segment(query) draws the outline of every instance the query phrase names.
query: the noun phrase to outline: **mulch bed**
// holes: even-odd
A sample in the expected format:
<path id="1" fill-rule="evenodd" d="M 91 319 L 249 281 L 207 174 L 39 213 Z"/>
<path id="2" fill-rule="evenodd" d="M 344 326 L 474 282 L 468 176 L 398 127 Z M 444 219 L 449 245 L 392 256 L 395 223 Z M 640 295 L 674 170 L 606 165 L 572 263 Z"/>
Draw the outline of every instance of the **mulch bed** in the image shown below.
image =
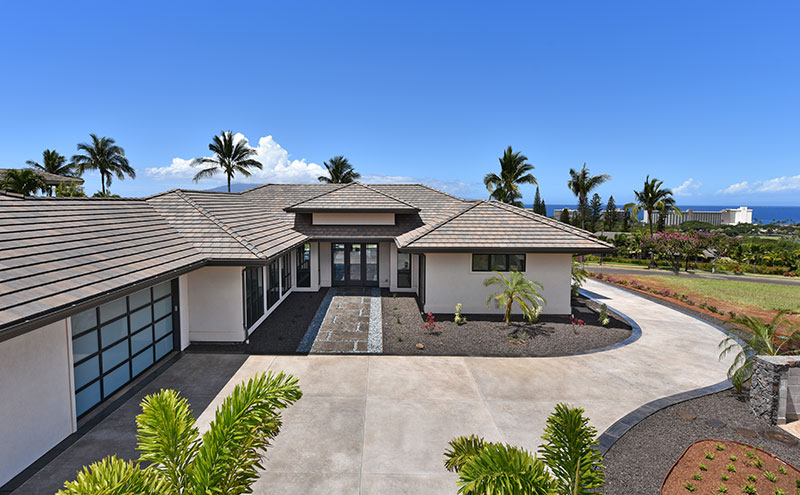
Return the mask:
<path id="1" fill-rule="evenodd" d="M 703 493 L 731 493 L 794 494 L 800 483 L 800 471 L 769 453 L 744 443 L 708 439 L 692 444 L 673 467 L 665 480 L 661 491 L 662 495 L 681 495 L 692 492 Z"/>
<path id="2" fill-rule="evenodd" d="M 764 450 L 795 466 L 800 466 L 800 443 L 781 429 L 761 421 L 750 412 L 746 394 L 742 397 L 731 390 L 721 392 L 691 400 L 665 408 L 646 418 L 628 431 L 611 447 L 604 457 L 606 468 L 606 483 L 603 492 L 610 495 L 625 494 L 658 494 L 663 481 L 672 467 L 690 445 L 700 440 L 715 439 L 747 443 Z M 742 493 L 741 486 L 726 484 L 730 493 Z M 773 494 L 759 488 L 758 493 Z M 693 493 L 714 493 L 700 490 Z M 684 488 L 682 493 L 692 493 Z M 793 495 L 796 491 L 786 491 Z"/>
<path id="3" fill-rule="evenodd" d="M 467 323 L 459 326 L 453 322 L 453 314 L 435 315 L 436 329 L 423 329 L 424 318 L 414 297 L 398 294 L 394 297 L 385 291 L 382 300 L 383 332 L 383 350 L 385 354 L 404 355 L 512 356 L 555 356 L 579 353 L 614 345 L 630 337 L 632 333 L 630 325 L 620 316 L 609 310 L 611 321 L 606 328 L 598 324 L 599 305 L 581 295 L 573 299 L 573 314 L 586 322 L 585 326 L 573 327 L 568 316 L 542 315 L 536 323 L 530 324 L 517 317 L 508 328 L 500 315 L 466 315 Z M 424 349 L 418 349 L 416 344 L 422 344 Z"/>
<path id="4" fill-rule="evenodd" d="M 322 289 L 316 292 L 293 292 L 268 316 L 250 336 L 249 344 L 235 343 L 193 343 L 187 348 L 187 352 L 239 353 L 254 354 L 294 354 L 303 338 L 320 304 L 327 293 L 327 289 Z"/>

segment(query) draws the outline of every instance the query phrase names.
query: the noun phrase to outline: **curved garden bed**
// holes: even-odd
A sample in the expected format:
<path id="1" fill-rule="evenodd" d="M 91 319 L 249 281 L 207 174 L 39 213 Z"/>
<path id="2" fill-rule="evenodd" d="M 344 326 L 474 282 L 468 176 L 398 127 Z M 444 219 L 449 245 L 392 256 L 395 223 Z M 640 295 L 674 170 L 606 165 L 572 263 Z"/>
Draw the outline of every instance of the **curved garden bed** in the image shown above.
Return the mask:
<path id="1" fill-rule="evenodd" d="M 518 319 L 506 327 L 501 315 L 465 315 L 468 323 L 458 326 L 453 320 L 454 314 L 434 314 L 435 327 L 423 328 L 425 322 L 414 297 L 398 295 L 394 297 L 387 293 L 382 300 L 383 328 L 383 350 L 385 354 L 406 355 L 514 356 L 547 357 L 584 353 L 620 344 L 631 337 L 633 331 L 626 319 L 609 309 L 608 314 L 610 321 L 607 326 L 601 326 L 598 320 L 599 304 L 583 296 L 573 298 L 573 315 L 586 324 L 573 324 L 569 316 L 542 315 L 534 325 Z"/>
<path id="2" fill-rule="evenodd" d="M 768 452 L 740 442 L 708 439 L 696 442 L 689 446 L 672 468 L 665 479 L 661 491 L 662 495 L 682 495 L 686 493 L 733 493 L 781 495 L 794 494 L 800 486 L 800 470 Z"/>

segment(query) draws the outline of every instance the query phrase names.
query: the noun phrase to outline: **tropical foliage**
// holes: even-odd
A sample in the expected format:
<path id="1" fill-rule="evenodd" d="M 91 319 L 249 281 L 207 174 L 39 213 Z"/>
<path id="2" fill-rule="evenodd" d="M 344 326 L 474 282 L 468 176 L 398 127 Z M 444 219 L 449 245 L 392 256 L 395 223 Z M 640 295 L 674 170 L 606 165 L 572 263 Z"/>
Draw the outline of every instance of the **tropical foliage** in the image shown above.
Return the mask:
<path id="1" fill-rule="evenodd" d="M 523 274 L 517 271 L 512 271 L 508 277 L 495 270 L 495 275 L 486 280 L 483 284 L 487 287 L 496 285 L 502 290 L 489 295 L 487 301 L 487 307 L 494 303 L 499 308 L 505 308 L 504 318 L 506 326 L 510 326 L 512 308 L 515 303 L 520 307 L 526 319 L 531 322 L 536 321 L 542 308 L 546 303 L 539 291 L 543 289 L 540 283 L 526 279 Z"/>
<path id="2" fill-rule="evenodd" d="M 751 333 L 746 340 L 742 341 L 731 334 L 720 343 L 721 352 L 719 358 L 722 359 L 730 354 L 735 354 L 733 361 L 727 372 L 729 380 L 740 393 L 744 385 L 752 379 L 755 355 L 775 355 L 784 354 L 784 348 L 792 340 L 800 340 L 800 335 L 796 332 L 786 335 L 778 335 L 778 328 L 786 313 L 785 311 L 779 311 L 771 321 L 767 322 L 759 318 L 744 315 L 736 318 L 735 322 L 749 329 Z M 788 353 L 797 354 L 796 350 Z"/>
<path id="3" fill-rule="evenodd" d="M 30 196 L 35 194 L 39 191 L 46 191 L 48 187 L 41 175 L 35 171 L 30 169 L 6 169 L 0 181 L 0 190 Z"/>
<path id="4" fill-rule="evenodd" d="M 105 195 L 112 182 L 112 177 L 116 176 L 118 180 L 124 180 L 125 176 L 135 179 L 136 175 L 135 169 L 130 165 L 125 155 L 124 149 L 117 145 L 114 139 L 90 134 L 92 143 L 81 143 L 77 145 L 78 150 L 85 153 L 71 156 L 75 173 L 80 176 L 87 170 L 99 171 L 101 178 L 101 191 Z"/>
<path id="5" fill-rule="evenodd" d="M 217 494 L 235 495 L 253 492 L 251 486 L 257 478 L 263 453 L 277 435 L 281 426 L 281 412 L 302 397 L 296 377 L 282 373 L 274 374 L 260 374 L 246 382 L 238 385 L 217 409 L 215 418 L 206 433 L 200 434 L 188 402 L 173 390 L 165 390 L 147 397 L 142 402 L 142 412 L 137 418 L 139 460 L 126 462 L 111 456 L 84 468 L 75 481 L 67 482 L 58 495 L 108 495 L 139 494 L 146 495 Z"/>
<path id="6" fill-rule="evenodd" d="M 538 185 L 537 186 L 532 207 L 533 212 L 547 217 L 547 207 L 545 201 L 541 197 Z"/>
<path id="7" fill-rule="evenodd" d="M 193 179 L 195 183 L 204 178 L 210 178 L 220 172 L 226 174 L 227 184 L 227 191 L 231 192 L 231 180 L 237 174 L 247 177 L 251 176 L 250 168 L 262 169 L 262 164 L 253 158 L 257 154 L 256 150 L 250 147 L 246 139 L 236 139 L 232 131 L 224 131 L 213 137 L 208 149 L 213 153 L 213 157 L 205 157 L 192 160 L 192 166 L 204 166 L 205 168 L 196 173 Z"/>
<path id="8" fill-rule="evenodd" d="M 55 193 L 56 197 L 87 197 L 83 187 L 79 186 L 73 181 L 60 183 L 55 189 Z"/>
<path id="9" fill-rule="evenodd" d="M 581 228 L 585 228 L 588 205 L 588 194 L 597 187 L 611 179 L 610 175 L 606 174 L 602 174 L 594 176 L 591 175 L 585 162 L 579 172 L 574 169 L 569 170 L 570 178 L 568 182 L 568 187 L 578 199 L 578 212 L 581 222 Z"/>
<path id="10" fill-rule="evenodd" d="M 342 184 L 351 183 L 361 178 L 360 174 L 354 170 L 353 166 L 349 163 L 348 159 L 340 155 L 332 158 L 328 161 L 323 163 L 327 171 L 328 176 L 319 176 L 318 179 L 321 182 L 331 184 Z"/>
<path id="11" fill-rule="evenodd" d="M 57 175 L 66 176 L 74 176 L 74 165 L 71 163 L 67 163 L 66 157 L 60 154 L 57 151 L 48 149 L 43 151 L 42 156 L 42 164 L 32 160 L 26 161 L 26 164 L 41 171 Z M 48 195 L 52 195 L 52 191 L 50 187 L 46 188 Z"/>
<path id="12" fill-rule="evenodd" d="M 653 234 L 653 222 L 654 212 L 658 210 L 666 213 L 670 208 L 680 214 L 680 210 L 675 207 L 675 200 L 670 189 L 662 188 L 664 182 L 654 178 L 652 180 L 648 174 L 641 191 L 634 190 L 635 201 L 625 205 L 625 209 L 630 211 L 632 215 L 636 216 L 640 211 L 646 211 L 648 215 L 648 223 L 651 235 Z"/>
<path id="13" fill-rule="evenodd" d="M 508 146 L 503 155 L 499 160 L 501 168 L 499 175 L 494 173 L 488 173 L 484 178 L 484 183 L 487 189 L 490 193 L 490 198 L 502 202 L 522 207 L 522 194 L 519 187 L 520 184 L 530 184 L 537 185 L 537 179 L 529 172 L 534 169 L 533 165 L 527 163 L 528 158 L 520 152 L 514 152 L 512 146 Z"/>
<path id="14" fill-rule="evenodd" d="M 444 465 L 449 471 L 458 473 L 459 495 L 508 494 L 516 495 L 531 494 L 564 495 L 588 494 L 604 485 L 604 469 L 599 451 L 595 450 L 597 432 L 589 423 L 582 408 L 558 404 L 548 419 L 543 438 L 545 443 L 539 447 L 540 458 L 521 448 L 505 444 L 488 442 L 474 435 L 458 437 L 449 442 L 450 447 L 444 454 Z"/>

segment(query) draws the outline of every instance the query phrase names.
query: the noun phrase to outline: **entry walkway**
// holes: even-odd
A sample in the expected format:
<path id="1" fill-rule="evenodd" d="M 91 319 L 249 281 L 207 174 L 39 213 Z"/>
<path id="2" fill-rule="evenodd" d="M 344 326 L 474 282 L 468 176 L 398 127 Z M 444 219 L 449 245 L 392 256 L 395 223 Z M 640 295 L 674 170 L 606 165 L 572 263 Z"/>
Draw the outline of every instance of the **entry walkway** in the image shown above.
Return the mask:
<path id="1" fill-rule="evenodd" d="M 382 353 L 382 329 L 380 288 L 338 288 L 328 307 L 325 315 L 318 329 L 314 327 L 314 323 L 309 327 L 309 332 L 316 332 L 310 353 Z"/>
<path id="2" fill-rule="evenodd" d="M 642 336 L 631 344 L 605 352 L 557 358 L 501 358 L 356 355 L 250 356 L 240 367 L 212 399 L 193 403 L 201 430 L 207 428 L 218 405 L 237 383 L 265 370 L 283 370 L 299 377 L 304 397 L 284 413 L 283 429 L 264 459 L 265 470 L 253 489 L 256 494 L 455 494 L 455 477 L 442 468 L 442 454 L 451 438 L 473 432 L 491 441 L 502 441 L 536 450 L 546 419 L 558 401 L 583 407 L 599 433 L 633 410 L 656 399 L 725 381 L 729 361 L 718 362 L 717 345 L 724 335 L 706 323 L 617 288 L 590 279 L 584 286 L 611 307 L 629 316 L 641 327 Z M 115 443 L 99 443 L 89 450 L 71 446 L 16 493 L 51 493 L 57 489 L 42 480 L 64 479 L 64 463 L 72 467 L 96 460 L 102 454 L 116 453 Z M 135 426 L 129 418 L 127 422 L 113 421 L 115 436 L 135 440 Z M 202 361 L 214 356 L 190 353 L 175 365 L 191 359 L 202 370 Z M 202 381 L 205 375 L 199 372 L 193 380 Z M 160 379 L 161 386 L 172 386 Z M 130 402 L 122 407 L 135 408 Z"/>

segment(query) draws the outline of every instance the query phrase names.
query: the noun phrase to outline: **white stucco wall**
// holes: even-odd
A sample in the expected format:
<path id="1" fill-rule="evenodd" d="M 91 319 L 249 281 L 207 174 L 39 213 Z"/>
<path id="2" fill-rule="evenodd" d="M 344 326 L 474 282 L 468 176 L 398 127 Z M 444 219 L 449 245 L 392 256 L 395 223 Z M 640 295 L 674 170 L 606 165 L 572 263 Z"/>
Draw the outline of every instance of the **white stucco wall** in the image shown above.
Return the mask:
<path id="1" fill-rule="evenodd" d="M 319 258 L 318 256 L 319 269 L 318 273 L 320 278 L 319 287 L 331 287 L 331 265 L 332 261 L 331 242 L 319 242 Z"/>
<path id="2" fill-rule="evenodd" d="M 395 217 L 394 213 L 312 213 L 312 224 L 317 225 L 395 225 Z"/>
<path id="3" fill-rule="evenodd" d="M 0 343 L 0 485 L 4 484 L 69 435 L 75 431 L 71 374 L 70 337 L 66 319 L 54 323 Z"/>
<path id="4" fill-rule="evenodd" d="M 456 304 L 461 303 L 463 313 L 502 313 L 501 309 L 485 305 L 488 295 L 497 291 L 494 287 L 484 287 L 483 282 L 494 274 L 490 272 L 472 272 L 471 267 L 471 253 L 426 253 L 426 297 L 425 310 L 437 313 L 451 313 L 455 311 Z M 544 288 L 543 295 L 547 302 L 542 314 L 571 314 L 570 296 L 571 276 L 571 254 L 536 254 L 528 253 L 526 257 L 526 278 L 538 281 Z M 515 312 L 519 311 L 515 305 Z"/>
<path id="5" fill-rule="evenodd" d="M 208 341 L 231 342 L 240 342 L 244 340 L 243 318 L 243 308 L 242 267 L 203 267 L 186 275 L 188 297 L 186 303 L 189 340 L 196 342 Z"/>
<path id="6" fill-rule="evenodd" d="M 391 279 L 391 249 L 394 245 L 394 243 L 386 242 L 381 242 L 379 245 L 379 287 L 390 287 Z"/>

